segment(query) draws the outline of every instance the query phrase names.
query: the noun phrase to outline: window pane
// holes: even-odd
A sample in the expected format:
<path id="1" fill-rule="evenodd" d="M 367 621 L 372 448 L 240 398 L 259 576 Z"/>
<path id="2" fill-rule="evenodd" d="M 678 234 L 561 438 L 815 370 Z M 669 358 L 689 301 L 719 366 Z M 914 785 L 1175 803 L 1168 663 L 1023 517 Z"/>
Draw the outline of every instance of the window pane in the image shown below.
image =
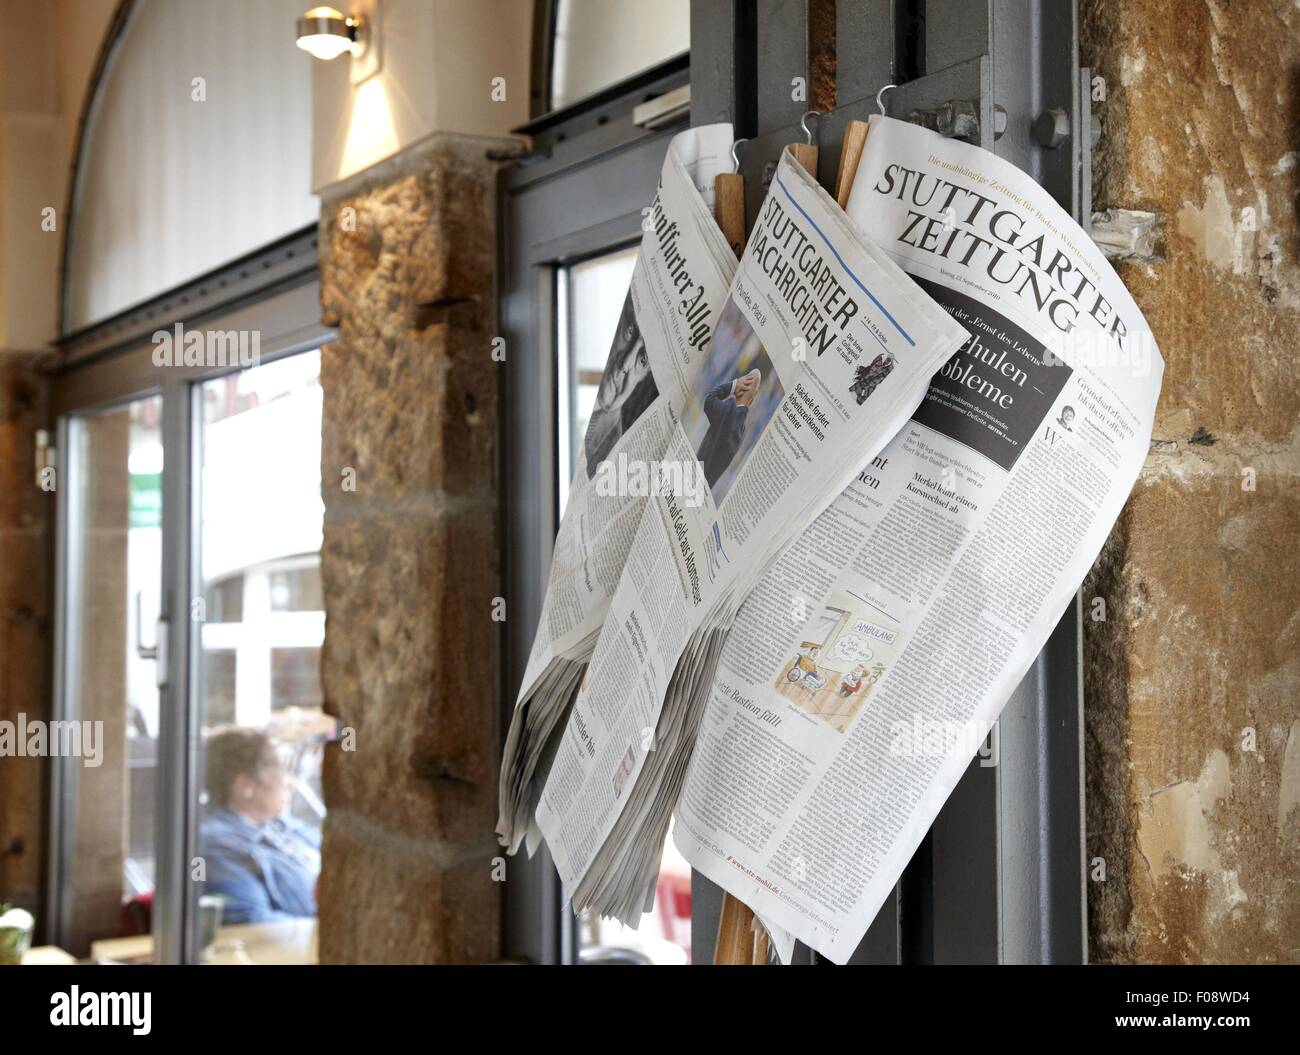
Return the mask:
<path id="1" fill-rule="evenodd" d="M 270 609 L 277 611 L 323 611 L 323 606 L 318 561 L 314 560 L 297 567 L 285 568 L 270 575 Z"/>
<path id="2" fill-rule="evenodd" d="M 560 395 L 559 418 L 564 435 L 561 446 L 559 472 L 561 509 L 566 499 L 579 448 L 585 435 L 601 379 L 620 320 L 636 260 L 637 247 L 633 246 L 578 263 L 563 270 L 559 287 L 564 303 L 559 316 L 563 325 L 560 343 Z"/>
<path id="3" fill-rule="evenodd" d="M 195 947 L 209 963 L 303 963 L 313 959 L 320 831 L 324 813 L 320 789 L 320 758 L 335 723 L 323 714 L 318 665 L 325 623 L 318 572 L 323 515 L 320 474 L 321 394 L 317 351 L 229 375 L 202 385 L 198 443 L 201 452 L 199 586 L 209 605 L 199 648 L 203 753 L 198 842 L 206 874 L 197 891 Z"/>
<path id="4" fill-rule="evenodd" d="M 561 320 L 559 356 L 560 402 L 557 413 L 561 431 L 559 478 L 561 482 L 561 505 L 567 496 L 568 484 L 621 319 L 638 249 L 634 246 L 584 261 L 563 269 L 557 288 L 562 301 L 556 316 Z M 672 844 L 670 838 L 664 850 L 653 910 L 642 918 L 640 927 L 634 930 L 584 912 L 579 919 L 580 956 L 584 962 L 675 964 L 690 962 L 691 869 Z"/>
<path id="5" fill-rule="evenodd" d="M 206 720 L 213 724 L 226 724 L 235 722 L 235 698 L 237 670 L 237 658 L 234 650 L 211 650 L 204 656 L 202 697 L 204 704 Z"/>
<path id="6" fill-rule="evenodd" d="M 243 575 L 235 575 L 210 584 L 205 591 L 206 607 L 206 619 L 208 623 L 242 622 Z"/>
<path id="7" fill-rule="evenodd" d="M 551 107 L 556 110 L 689 50 L 689 0 L 657 0 L 652 4 L 642 0 L 557 0 L 551 84 Z"/>
<path id="8" fill-rule="evenodd" d="M 108 412 L 74 418 L 70 423 L 69 496 L 68 717 L 81 722 L 80 756 L 61 757 L 73 798 L 68 824 L 71 853 L 65 863 L 69 914 L 62 922 L 64 946 L 76 956 L 90 955 L 92 943 L 138 935 L 145 955 L 149 953 L 150 908 L 154 881 L 159 699 L 153 655 L 161 589 L 161 398 L 154 396 Z"/>
<path id="9" fill-rule="evenodd" d="M 272 648 L 271 653 L 272 677 L 272 712 L 286 710 L 295 707 L 319 710 L 321 705 L 321 693 L 319 676 L 320 648 Z"/>

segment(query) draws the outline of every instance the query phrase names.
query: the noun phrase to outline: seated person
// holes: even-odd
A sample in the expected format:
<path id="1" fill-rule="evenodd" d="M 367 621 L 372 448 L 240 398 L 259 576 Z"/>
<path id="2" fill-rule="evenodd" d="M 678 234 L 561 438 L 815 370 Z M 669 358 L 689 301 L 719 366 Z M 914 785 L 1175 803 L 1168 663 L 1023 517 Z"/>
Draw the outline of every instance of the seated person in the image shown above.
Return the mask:
<path id="1" fill-rule="evenodd" d="M 267 735 L 255 729 L 228 727 L 211 732 L 205 744 L 205 784 L 209 799 L 200 826 L 200 852 L 206 863 L 206 893 L 224 896 L 223 924 L 254 923 L 315 916 L 316 912 L 315 886 L 320 871 L 319 833 L 284 813 L 290 803 L 291 781 Z"/>
<path id="2" fill-rule="evenodd" d="M 848 698 L 861 689 L 864 675 L 864 668 L 860 665 L 855 665 L 846 677 L 842 680 L 839 692 L 841 697 Z"/>
<path id="3" fill-rule="evenodd" d="M 805 686 L 809 686 L 816 689 L 821 689 L 826 683 L 825 677 L 820 674 L 816 662 L 820 653 L 820 646 L 805 643 L 805 646 L 799 649 L 795 667 L 799 672 L 799 678 Z"/>

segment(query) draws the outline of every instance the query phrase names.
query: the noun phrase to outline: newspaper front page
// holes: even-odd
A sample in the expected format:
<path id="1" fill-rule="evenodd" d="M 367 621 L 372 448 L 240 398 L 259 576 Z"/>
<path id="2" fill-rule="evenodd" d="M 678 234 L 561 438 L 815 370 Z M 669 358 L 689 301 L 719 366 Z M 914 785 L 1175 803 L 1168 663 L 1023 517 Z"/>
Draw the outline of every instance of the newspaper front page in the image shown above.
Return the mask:
<path id="1" fill-rule="evenodd" d="M 735 270 L 735 259 L 712 217 L 712 177 L 730 169 L 731 125 L 721 124 L 689 130 L 674 138 L 665 159 L 657 195 L 645 215 L 642 241 L 628 293 L 577 461 L 573 484 L 557 537 L 542 619 L 520 693 L 524 696 L 547 659 L 555 655 L 584 655 L 581 645 L 598 633 L 619 578 L 647 496 L 627 485 L 627 465 L 649 465 L 660 458 L 698 370 L 704 361 Z"/>
<path id="2" fill-rule="evenodd" d="M 679 661 L 685 682 L 713 665 L 710 653 L 720 638 L 709 630 L 728 619 L 735 584 L 755 580 L 779 550 L 841 491 L 860 463 L 880 449 L 916 408 L 930 377 L 969 336 L 854 227 L 834 202 L 787 152 L 781 160 L 745 250 L 718 325 L 680 416 L 670 428 L 662 457 L 664 485 L 648 501 L 623 573 L 557 750 L 535 816 L 574 905 L 634 919 L 646 897 L 647 865 L 654 866 L 663 840 L 638 823 L 626 827 L 629 848 L 609 849 L 593 873 L 593 863 L 637 787 L 641 804 L 670 816 L 673 803 L 638 784 L 648 756 L 661 748 L 663 731 L 694 737 L 686 715 L 662 708 Z M 705 489 L 693 495 L 675 483 L 698 470 Z"/>
<path id="3" fill-rule="evenodd" d="M 918 411 L 774 565 L 741 607 L 723 650 L 677 809 L 673 840 L 693 866 L 750 906 L 787 946 L 793 936 L 840 964 L 849 957 L 1090 568 L 1132 487 L 1148 449 L 1163 363 L 1136 304 L 1089 238 L 1029 176 L 986 151 L 901 122 L 873 116 L 847 211 L 854 221 L 967 330 L 971 338 L 939 369 Z"/>
<path id="4" fill-rule="evenodd" d="M 528 797 L 534 769 L 542 761 L 555 726 L 570 701 L 618 583 L 648 495 L 658 484 L 657 466 L 698 371 L 703 364 L 736 268 L 735 257 L 712 216 L 714 177 L 731 169 L 732 125 L 718 124 L 690 129 L 672 139 L 663 164 L 656 195 L 644 213 L 642 238 L 632 278 L 586 430 L 556 541 L 542 613 L 508 735 L 501 773 L 499 833 L 512 852 L 529 830 L 532 804 Z M 702 481 L 693 475 L 678 483 L 689 491 L 702 490 Z"/>

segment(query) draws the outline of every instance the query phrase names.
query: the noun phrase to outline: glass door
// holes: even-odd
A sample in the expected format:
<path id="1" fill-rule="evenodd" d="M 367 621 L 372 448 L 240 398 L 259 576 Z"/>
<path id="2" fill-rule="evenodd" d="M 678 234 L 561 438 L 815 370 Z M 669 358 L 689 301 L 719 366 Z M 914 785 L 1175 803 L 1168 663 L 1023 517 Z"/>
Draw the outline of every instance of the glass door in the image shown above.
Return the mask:
<path id="1" fill-rule="evenodd" d="M 202 335 L 194 361 L 159 363 L 156 331 L 111 332 L 112 350 L 63 365 L 51 385 L 51 408 L 59 422 L 55 723 L 76 752 L 52 750 L 46 933 L 49 941 L 97 962 L 301 962 L 315 957 L 315 892 L 323 805 L 319 763 L 335 723 L 323 717 L 319 671 L 325 619 L 318 564 L 322 533 L 320 344 L 333 334 L 319 323 L 319 287 L 311 270 L 285 285 L 202 316 L 185 340 Z M 232 337 L 255 353 L 242 367 L 228 353 Z"/>
<path id="2" fill-rule="evenodd" d="M 503 510 L 503 573 L 511 616 L 504 625 L 502 731 L 508 728 L 542 606 L 555 536 L 586 422 L 600 397 L 601 379 L 622 308 L 647 203 L 652 202 L 669 137 L 685 124 L 685 116 L 638 126 L 632 112 L 647 99 L 672 100 L 687 84 L 689 71 L 680 59 L 627 81 L 622 91 L 605 93 L 563 112 L 541 117 L 525 128 L 538 150 L 536 163 L 514 167 L 503 178 L 500 200 L 502 247 L 500 334 L 508 351 L 504 363 L 502 491 L 511 497 Z M 666 884 L 661 874 L 654 911 L 636 932 L 610 929 L 573 917 L 546 849 L 530 858 L 521 853 L 510 859 L 505 893 L 503 951 L 507 957 L 543 964 L 586 962 L 683 962 L 690 940 L 684 926 L 691 914 L 693 893 L 684 868 Z M 605 386 L 607 399 L 618 384 Z"/>
<path id="3" fill-rule="evenodd" d="M 160 658 L 166 651 L 159 632 L 162 591 L 162 397 L 151 395 L 106 410 L 70 416 L 67 423 L 68 466 L 66 520 L 67 528 L 64 692 L 63 740 L 51 754 L 60 775 L 65 824 L 61 832 L 64 867 L 59 888 L 60 943 L 74 955 L 85 956 L 102 943 L 122 939 L 114 950 L 148 954 L 157 858 L 156 838 L 159 800 Z"/>
<path id="4" fill-rule="evenodd" d="M 303 963 L 315 960 L 316 893 L 322 820 L 321 761 L 335 722 L 323 714 L 319 667 L 325 620 L 319 561 L 324 513 L 320 471 L 321 419 L 320 353 L 312 350 L 195 385 L 194 442 L 199 468 L 194 505 L 199 522 L 190 609 L 197 653 L 192 688 L 199 760 L 193 795 L 196 856 L 190 879 L 191 958 L 208 963 Z"/>

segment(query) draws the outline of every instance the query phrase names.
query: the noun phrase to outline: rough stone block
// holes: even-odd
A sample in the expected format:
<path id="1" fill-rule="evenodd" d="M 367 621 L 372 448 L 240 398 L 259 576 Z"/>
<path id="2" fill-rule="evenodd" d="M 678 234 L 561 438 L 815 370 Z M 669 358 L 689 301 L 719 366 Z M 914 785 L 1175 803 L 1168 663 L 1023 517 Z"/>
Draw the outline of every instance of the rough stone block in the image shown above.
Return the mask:
<path id="1" fill-rule="evenodd" d="M 431 841 L 393 835 L 344 810 L 331 810 L 325 821 L 323 855 L 330 865 L 322 871 L 319 893 L 320 908 L 319 955 L 322 963 L 473 963 L 493 960 L 500 954 L 499 919 L 502 884 L 493 881 L 490 851 L 458 855 Z"/>
<path id="2" fill-rule="evenodd" d="M 322 313 L 341 335 L 322 351 L 322 471 L 325 520 L 321 565 L 327 619 L 321 676 L 326 709 L 345 726 L 344 739 L 326 753 L 323 784 L 327 808 L 320 903 L 322 960 L 355 962 L 441 962 L 489 959 L 498 953 L 500 888 L 490 877 L 496 804 L 499 624 L 491 620 L 491 603 L 499 591 L 496 476 L 498 363 L 492 360 L 495 165 L 486 159 L 487 141 L 437 135 L 330 191 L 321 214 Z"/>

